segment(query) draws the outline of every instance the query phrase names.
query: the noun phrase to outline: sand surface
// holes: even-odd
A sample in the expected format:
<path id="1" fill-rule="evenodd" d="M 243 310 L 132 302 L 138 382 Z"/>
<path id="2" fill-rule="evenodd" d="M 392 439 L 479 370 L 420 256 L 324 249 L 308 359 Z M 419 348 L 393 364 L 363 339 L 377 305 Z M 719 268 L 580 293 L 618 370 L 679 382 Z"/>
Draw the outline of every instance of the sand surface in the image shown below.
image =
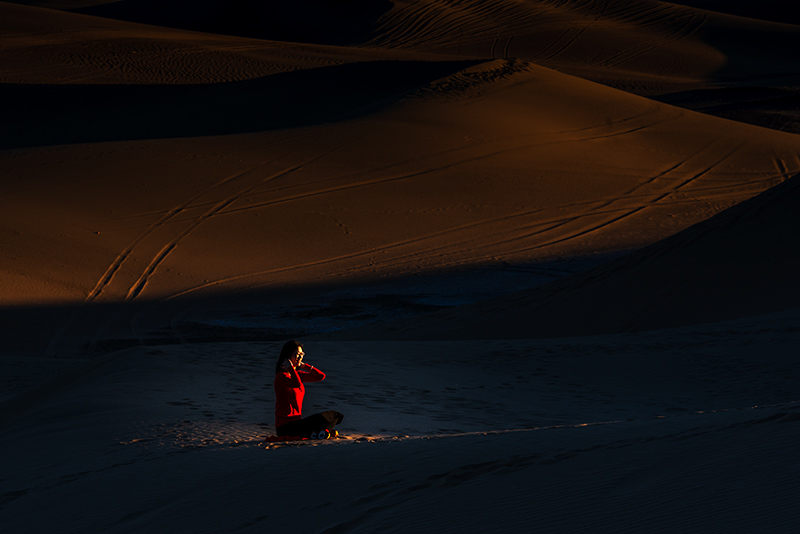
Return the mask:
<path id="1" fill-rule="evenodd" d="M 782 2 L 607 0 L 232 1 L 0 1 L 0 282 L 0 430 L 0 525 L 13 532 L 258 532 L 280 528 L 320 532 L 430 531 L 657 532 L 790 532 L 797 523 L 798 341 L 800 186 L 800 70 L 795 51 L 800 29 Z M 336 408 L 346 414 L 339 441 L 260 446 L 273 426 L 272 370 L 280 345 L 289 338 L 306 339 L 307 359 L 328 373 L 328 380 L 309 387 L 305 412 Z"/>

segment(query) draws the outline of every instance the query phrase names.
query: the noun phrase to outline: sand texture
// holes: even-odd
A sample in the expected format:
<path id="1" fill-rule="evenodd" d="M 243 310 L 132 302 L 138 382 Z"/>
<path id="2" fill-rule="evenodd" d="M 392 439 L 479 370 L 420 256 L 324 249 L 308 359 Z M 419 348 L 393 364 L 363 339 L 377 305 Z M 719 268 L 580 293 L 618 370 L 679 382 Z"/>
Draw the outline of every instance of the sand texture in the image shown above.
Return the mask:
<path id="1" fill-rule="evenodd" d="M 0 522 L 3 532 L 262 532 L 276 529 L 315 532 L 792 532 L 796 524 L 798 403 L 800 175 L 800 20 L 785 2 L 613 0 L 207 0 L 21 0 L 0 3 L 0 321 L 4 341 L 0 356 Z M 305 413 L 334 408 L 346 414 L 338 441 L 262 444 L 274 431 L 272 377 L 279 346 L 292 337 L 305 341 L 307 358 L 329 376 L 308 388 Z"/>

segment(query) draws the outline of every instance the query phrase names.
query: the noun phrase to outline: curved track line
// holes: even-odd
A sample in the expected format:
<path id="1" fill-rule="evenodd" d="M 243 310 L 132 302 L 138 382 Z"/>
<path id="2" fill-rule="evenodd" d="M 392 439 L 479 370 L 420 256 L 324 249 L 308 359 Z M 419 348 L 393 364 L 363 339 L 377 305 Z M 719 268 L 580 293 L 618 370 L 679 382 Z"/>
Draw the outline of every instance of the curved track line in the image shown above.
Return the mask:
<path id="1" fill-rule="evenodd" d="M 563 238 L 547 242 L 536 246 L 518 250 L 517 252 L 526 252 L 538 249 L 576 239 L 600 230 L 636 214 L 645 209 L 660 203 L 685 186 L 707 174 L 714 168 L 731 156 L 737 150 L 735 149 L 724 156 L 715 163 L 681 183 L 673 187 L 671 191 L 665 191 L 648 204 L 630 209 L 625 213 L 617 217 Z M 679 203 L 694 202 L 695 199 L 675 202 Z M 584 216 L 590 216 L 595 214 L 588 213 Z"/>
<path id="2" fill-rule="evenodd" d="M 353 267 L 342 270 L 336 270 L 338 274 L 353 274 L 377 268 L 397 267 L 419 261 L 436 259 L 437 266 L 442 267 L 456 266 L 465 263 L 463 260 L 445 261 L 438 259 L 457 254 L 460 250 L 446 250 L 470 243 L 470 250 L 479 250 L 524 240 L 560 229 L 567 225 L 588 217 L 595 217 L 613 214 L 620 214 L 600 223 L 568 235 L 529 247 L 520 249 L 514 249 L 513 253 L 527 252 L 570 241 L 600 230 L 657 204 L 663 204 L 663 200 L 669 197 L 672 191 L 653 196 L 653 200 L 646 204 L 628 208 L 608 208 L 560 218 L 540 221 L 526 227 L 531 229 L 546 226 L 528 234 L 507 239 L 494 240 L 489 244 L 476 246 L 474 236 L 455 241 L 450 240 L 447 244 L 403 254 L 397 257 L 380 261 L 371 261 L 369 265 L 364 267 Z M 389 251 L 455 233 L 459 233 L 482 226 L 502 222 L 503 217 L 486 221 L 476 222 L 391 244 L 375 249 L 290 266 L 234 276 L 214 281 L 181 291 L 162 299 L 166 301 L 176 299 L 192 293 L 228 283 L 253 278 L 334 264 L 338 262 L 372 256 L 378 251 Z M 270 286 L 273 282 L 263 282 L 231 290 L 235 293 Z M 468 261 L 472 262 L 496 258 L 498 253 L 494 252 L 478 256 L 473 254 Z M 536 210 L 504 217 L 507 219 L 535 214 Z M 669 201 L 669 204 L 684 204 L 694 202 L 694 199 Z M 728 198 L 732 195 L 726 194 L 720 198 Z M 508 232 L 498 231 L 498 235 Z"/>
<path id="3" fill-rule="evenodd" d="M 728 154 L 690 179 L 665 191 L 648 195 L 628 196 L 609 200 L 584 213 L 571 217 L 537 221 L 528 228 L 548 227 L 529 234 L 505 240 L 492 240 L 492 245 L 480 246 L 476 248 L 485 248 L 527 239 L 533 236 L 548 233 L 585 218 L 622 212 L 622 214 L 573 234 L 528 248 L 515 251 L 519 252 L 533 250 L 557 244 L 581 237 L 609 226 L 655 205 L 660 204 L 685 185 L 699 178 L 724 161 L 731 154 Z M 473 242 L 472 238 L 462 240 L 456 243 L 452 242 L 445 246 L 428 249 L 411 254 L 405 254 L 399 263 L 396 259 L 384 261 L 374 265 L 397 265 L 410 262 L 412 258 L 421 257 L 431 259 L 430 253 Z M 638 198 L 648 198 L 652 198 L 647 203 L 629 207 L 609 208 L 613 203 Z M 726 186 L 723 193 L 719 195 L 714 195 L 714 198 L 735 198 L 743 195 L 747 197 L 752 195 L 746 192 L 738 194 L 730 191 L 730 187 Z M 659 177 L 664 176 L 686 163 L 684 161 L 661 173 Z M 667 204 L 681 204 L 695 202 L 694 198 L 686 200 L 675 200 Z M 498 220 L 483 221 L 470 226 L 476 226 L 490 224 Z M 420 242 L 427 238 L 439 237 L 437 234 L 416 240 Z M 459 252 L 455 251 L 437 256 L 438 257 Z M 452 231 L 460 231 L 465 228 L 459 228 Z M 485 259 L 492 256 L 484 256 L 480 259 Z M 723 189 L 721 186 L 713 189 Z M 445 231 L 438 234 L 443 235 Z"/>
<path id="4" fill-rule="evenodd" d="M 146 267 L 140 277 L 129 289 L 126 301 L 132 300 L 139 294 L 150 277 L 169 254 L 177 245 L 181 241 L 200 225 L 221 211 L 241 198 L 241 195 L 245 194 L 264 182 L 261 182 L 235 194 L 214 205 L 214 207 L 201 216 L 191 219 L 194 221 L 176 236 L 168 243 L 161 250 Z M 300 164 L 291 167 L 269 177 L 265 181 L 272 180 L 292 173 L 302 168 L 304 164 Z"/>
<path id="5" fill-rule="evenodd" d="M 224 211 L 232 202 L 226 202 L 214 208 L 208 215 L 187 230 L 190 231 L 215 214 L 242 212 L 282 203 L 306 199 L 315 196 L 396 181 L 402 180 L 458 166 L 468 162 L 474 161 L 514 151 L 528 149 L 534 146 L 539 146 L 569 142 L 575 142 L 612 137 L 640 130 L 648 126 L 635 126 L 629 129 L 609 134 L 578 139 L 550 141 L 544 143 L 494 151 L 490 153 L 430 169 L 388 178 L 382 178 L 359 183 L 333 187 L 261 203 L 255 205 Z M 152 269 L 148 266 L 140 280 L 134 286 L 129 294 L 129 298 L 134 298 L 138 295 L 147 279 L 174 248 L 172 242 L 164 248 L 154 260 L 156 264 Z M 303 268 L 312 266 L 317 263 L 309 263 L 275 271 L 268 271 L 243 275 L 243 277 L 256 276 L 281 272 L 295 268 Z M 322 263 L 327 263 L 360 256 L 368 253 L 359 253 L 354 255 L 332 258 Z M 197 289 L 239 279 L 239 276 L 197 287 Z M 584 131 L 594 129 L 594 127 L 580 129 L 575 131 Z M 185 235 L 178 236 L 177 241 L 183 239 Z M 620 121 L 624 122 L 642 115 Z M 663 120 L 670 120 L 675 117 L 668 117 Z M 182 292 L 174 296 L 186 294 Z M 604 124 L 596 127 L 604 127 Z"/>
<path id="6" fill-rule="evenodd" d="M 560 40 L 574 30 L 570 28 L 567 29 L 550 45 L 538 55 L 535 61 L 547 61 L 559 55 L 577 41 L 588 28 L 596 24 L 604 16 L 609 4 L 608 0 L 601 0 L 599 9 L 592 7 L 588 8 L 584 8 L 585 12 L 594 13 L 594 18 L 580 27 L 569 40 L 553 52 L 548 55 L 544 55 Z M 557 4 L 559 8 L 561 6 Z"/>
<path id="7" fill-rule="evenodd" d="M 687 179 L 662 191 L 646 195 L 635 193 L 643 187 L 664 178 L 687 164 L 689 160 L 697 157 L 711 146 L 713 142 L 694 154 L 664 170 L 643 184 L 632 189 L 624 197 L 605 200 L 587 212 L 574 216 L 548 221 L 538 221 L 529 228 L 549 227 L 529 234 L 495 242 L 478 248 L 494 247 L 556 230 L 583 218 L 617 214 L 609 219 L 572 233 L 514 252 L 522 252 L 538 249 L 576 239 L 607 227 L 665 200 L 673 193 L 707 174 L 737 151 L 740 146 L 729 151 L 717 160 Z M 521 150 L 535 145 L 525 145 L 521 147 L 489 152 L 479 156 L 437 167 L 393 177 L 334 187 L 259 204 L 258 207 L 334 192 L 417 176 L 457 166 L 469 160 L 477 160 L 513 150 Z M 203 289 L 239 280 L 283 272 L 335 263 L 340 261 L 373 255 L 376 249 L 341 256 L 277 269 L 245 274 L 208 283 L 169 296 L 165 300 L 179 297 Z M 385 246 L 380 250 L 390 250 L 474 228 L 503 221 L 502 217 L 496 219 L 467 224 Z M 369 268 L 406 263 L 416 257 L 429 257 L 432 252 L 443 251 L 475 240 L 471 238 L 406 255 L 400 261 L 396 258 L 371 263 Z M 634 125 L 624 130 L 601 136 L 593 136 L 582 139 L 550 141 L 540 145 L 610 137 L 640 130 L 648 126 Z M 610 208 L 615 202 L 651 199 L 644 204 L 637 202 L 634 206 Z M 508 217 L 522 217 L 536 212 L 522 212 Z M 446 151 L 456 153 L 460 150 L 474 150 L 474 146 Z M 225 212 L 229 213 L 254 208 L 249 206 Z M 588 132 L 606 125 L 579 129 Z M 618 121 L 623 124 L 644 114 Z M 676 201 L 672 203 L 694 202 L 694 200 Z M 261 287 L 269 283 L 251 287 Z M 424 159 L 436 156 L 427 155 Z M 446 254 L 457 253 L 457 250 Z"/>
<path id="8" fill-rule="evenodd" d="M 574 31 L 573 28 L 565 28 L 561 33 L 552 40 L 544 49 L 540 51 L 538 55 L 530 60 L 534 62 L 542 58 L 544 54 L 546 54 L 571 33 Z"/>
<path id="9" fill-rule="evenodd" d="M 503 57 L 504 59 L 508 59 L 508 53 L 511 42 L 514 36 L 515 35 L 510 35 L 512 36 L 509 36 L 503 51 Z"/>
<path id="10" fill-rule="evenodd" d="M 586 28 L 582 28 L 576 31 L 572 28 L 567 28 L 553 41 L 543 50 L 531 60 L 535 62 L 540 61 L 546 61 L 558 55 L 577 40 L 577 39 Z M 568 36 L 570 33 L 574 34 L 567 42 L 555 49 L 553 52 L 548 52 L 552 49 L 564 38 Z"/>
<path id="11" fill-rule="evenodd" d="M 218 203 L 210 210 L 198 218 L 163 247 L 155 257 L 151 260 L 135 283 L 129 289 L 125 301 L 133 300 L 139 295 L 158 268 L 182 240 L 188 236 L 197 228 L 208 220 L 221 213 L 229 206 L 241 199 L 241 197 L 268 182 L 290 174 L 302 168 L 309 163 L 324 157 L 364 137 L 360 135 L 348 140 L 333 148 L 310 158 L 300 163 L 269 176 L 261 180 L 257 183 L 240 191 Z"/>
<path id="12" fill-rule="evenodd" d="M 699 172 L 685 180 L 673 188 L 676 192 L 705 175 L 728 159 L 743 147 L 747 142 L 741 142 L 731 150 L 727 152 L 721 157 L 714 162 L 707 166 Z"/>
<path id="13" fill-rule="evenodd" d="M 325 265 L 372 255 L 379 251 L 397 249 L 429 240 L 443 237 L 449 234 L 458 233 L 516 218 L 521 218 L 541 212 L 541 210 L 531 210 L 466 224 L 398 242 L 385 245 L 377 249 L 372 249 L 311 262 L 235 276 L 200 285 L 180 292 L 163 299 L 170 300 L 201 290 L 227 283 L 246 279 Z M 538 221 L 526 228 L 548 227 L 526 235 L 504 240 L 492 240 L 491 245 L 482 246 L 478 248 L 513 242 L 557 229 L 586 217 L 595 217 L 614 213 L 625 212 L 621 215 L 585 231 L 585 233 L 596 230 L 601 226 L 615 222 L 631 214 L 630 209 L 623 207 L 598 211 L 597 207 L 592 211 L 576 215 Z M 403 254 L 401 258 L 395 258 L 371 263 L 369 267 L 399 265 L 412 262 L 416 258 L 441 257 L 452 253 L 444 253 L 437 256 L 431 256 L 432 252 L 437 252 L 475 241 L 474 236 L 456 242 L 450 241 L 447 245 L 439 246 L 411 253 Z M 651 206 L 650 204 L 634 207 L 634 212 Z M 250 287 L 262 287 L 270 284 L 257 284 Z M 543 247 L 550 243 L 539 245 L 533 248 Z M 497 235 L 507 232 L 500 230 Z M 569 236 L 566 240 L 577 236 Z M 655 199 L 660 200 L 664 195 Z"/>
<path id="14" fill-rule="evenodd" d="M 647 196 L 654 197 L 650 202 L 630 208 L 623 207 L 608 209 L 611 204 L 627 198 L 614 199 L 600 205 L 588 212 L 572 217 L 560 218 L 553 220 L 538 221 L 532 227 L 549 226 L 544 229 L 525 236 L 518 236 L 508 240 L 494 241 L 491 246 L 530 238 L 532 236 L 552 231 L 583 218 L 623 212 L 622 214 L 573 234 L 515 252 L 532 250 L 578 238 L 618 222 L 662 201 L 675 191 L 673 190 Z M 199 286 L 174 295 L 168 298 L 178 297 L 198 290 L 233 281 L 328 264 L 344 260 L 367 256 L 375 253 L 375 249 L 298 265 L 232 277 Z M 449 233 L 461 232 L 465 230 L 499 222 L 505 219 L 530 215 L 535 212 L 523 212 L 506 217 L 464 225 L 382 247 L 381 250 L 394 249 L 431 239 L 439 238 Z M 440 251 L 473 241 L 473 237 L 458 242 L 405 255 L 400 263 L 408 263 L 412 257 L 430 257 L 431 252 Z M 398 265 L 397 258 L 371 264 L 371 267 L 379 266 Z M 661 174 L 664 175 L 680 166 L 685 162 L 681 162 Z M 642 195 L 628 197 L 627 201 L 634 198 L 648 198 Z M 699 178 L 714 166 L 713 164 L 709 169 L 697 174 Z M 267 284 L 258 284 L 254 287 L 260 287 Z M 677 201 L 678 203 L 691 202 L 687 201 Z"/>
<path id="15" fill-rule="evenodd" d="M 531 247 L 514 250 L 513 253 L 522 252 L 542 248 L 581 237 L 615 223 L 625 218 L 656 205 L 677 205 L 694 203 L 695 199 L 664 201 L 672 195 L 673 190 L 656 195 L 649 195 L 653 198 L 647 203 L 630 207 L 609 208 L 606 204 L 601 211 L 601 206 L 584 213 L 553 219 L 538 221 L 528 226 L 519 227 L 518 230 L 529 229 L 537 229 L 536 231 L 506 239 L 493 239 L 490 244 L 477 246 L 470 245 L 471 250 L 485 249 L 524 240 L 558 230 L 568 225 L 589 217 L 597 217 L 622 212 L 622 214 L 593 226 L 567 236 Z M 422 257 L 427 260 L 439 258 L 459 252 L 458 250 L 431 256 L 431 252 L 442 251 L 456 246 L 474 242 L 474 238 L 470 238 L 455 242 L 451 242 L 447 245 L 428 249 L 410 254 L 405 254 L 400 260 L 394 259 L 378 263 L 373 266 L 395 266 L 414 261 L 414 258 Z M 741 197 L 748 198 L 752 197 L 752 192 L 745 192 L 739 193 L 726 191 L 721 194 L 705 197 L 712 198 L 731 199 Z M 496 252 L 478 256 L 471 256 L 470 261 L 489 259 L 498 256 Z M 444 267 L 460 264 L 464 262 L 447 262 L 437 261 L 437 265 Z"/>
<path id="16" fill-rule="evenodd" d="M 375 254 L 377 250 L 383 251 L 403 247 L 456 232 L 472 229 L 487 224 L 492 224 L 508 220 L 533 215 L 541 210 L 534 210 L 530 211 L 523 211 L 512 214 L 508 214 L 488 220 L 484 220 L 465 224 L 397 242 L 384 245 L 377 249 L 377 248 L 300 264 L 240 275 L 218 280 L 197 286 L 161 299 L 165 301 L 174 299 L 196 291 L 222 284 L 254 277 L 285 272 L 328 264 L 344 260 L 354 259 Z"/>
<path id="17" fill-rule="evenodd" d="M 169 210 L 160 218 L 132 241 L 115 259 L 98 281 L 94 288 L 88 294 L 83 302 L 90 303 L 99 297 L 112 280 L 114 276 L 121 268 L 137 246 L 158 229 L 174 219 L 177 215 L 194 206 L 194 202 L 216 188 L 236 180 L 258 168 L 278 158 L 263 161 L 251 167 L 227 177 L 213 185 L 192 196 L 177 206 Z M 295 139 L 280 140 L 275 146 L 279 146 Z"/>

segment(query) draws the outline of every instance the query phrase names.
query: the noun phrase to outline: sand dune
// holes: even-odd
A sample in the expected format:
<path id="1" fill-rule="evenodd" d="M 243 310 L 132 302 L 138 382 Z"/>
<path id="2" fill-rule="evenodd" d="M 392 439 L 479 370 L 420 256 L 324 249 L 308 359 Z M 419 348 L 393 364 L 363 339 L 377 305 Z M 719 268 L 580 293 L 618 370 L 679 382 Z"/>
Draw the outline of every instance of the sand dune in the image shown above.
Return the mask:
<path id="1" fill-rule="evenodd" d="M 800 148 L 795 24 L 776 2 L 610 0 L 182 1 L 31 0 L 0 3 L 0 319 L 0 452 L 7 460 L 0 478 L 0 525 L 13 532 L 261 532 L 272 529 L 323 532 L 520 532 L 792 532 L 799 519 L 796 507 L 798 292 L 796 247 Z M 307 390 L 306 413 L 335 407 L 346 414 L 340 441 L 260 444 L 272 427 L 272 367 L 282 341 L 302 335 L 308 358 L 329 376 Z"/>
<path id="2" fill-rule="evenodd" d="M 514 2 L 499 0 L 491 2 L 461 1 L 450 4 L 431 0 L 398 2 L 392 10 L 380 19 L 381 25 L 371 46 L 432 50 L 446 49 L 449 53 L 470 54 L 482 57 L 517 57 L 575 72 L 622 81 L 670 85 L 681 82 L 744 81 L 758 74 L 776 75 L 782 69 L 791 76 L 795 73 L 792 53 L 786 47 L 798 31 L 792 26 L 730 17 L 700 9 L 655 1 L 630 2 L 623 0 L 596 2 L 583 0 Z M 741 38 L 745 35 L 758 41 L 758 47 L 745 45 Z M 749 61 L 752 56 L 762 56 L 762 62 Z"/>
<path id="3" fill-rule="evenodd" d="M 779 23 L 788 21 L 785 8 L 742 2 L 725 2 L 719 13 L 705 10 L 706 2 L 683 2 L 679 4 L 653 1 L 631 2 L 620 0 L 601 2 L 579 0 L 514 2 L 498 0 L 493 2 L 467 1 L 444 3 L 433 1 L 396 2 L 394 8 L 380 19 L 380 27 L 367 45 L 394 49 L 436 51 L 469 56 L 501 58 L 520 58 L 634 93 L 650 96 L 662 95 L 672 103 L 718 116 L 797 133 L 800 129 L 800 122 L 793 111 L 798 92 L 793 44 L 797 38 L 797 28 L 793 26 L 730 16 L 725 13 L 772 12 Z"/>
<path id="4" fill-rule="evenodd" d="M 95 6 L 79 7 L 75 11 L 96 16 L 208 32 L 293 42 L 333 44 L 354 44 L 364 39 L 369 33 L 377 19 L 393 5 L 390 1 L 347 0 L 343 1 L 317 0 L 298 0 L 291 2 L 269 2 L 249 0 L 208 1 L 200 4 L 187 0 L 173 0 L 169 2 L 150 0 L 126 0 L 121 2 L 103 3 Z"/>
<path id="5" fill-rule="evenodd" d="M 794 243 L 800 221 L 800 181 L 795 177 L 780 185 L 671 237 L 594 269 L 543 287 L 426 316 L 338 334 L 355 339 L 523 339 L 533 337 L 554 337 L 645 330 L 726 320 L 796 308 L 800 296 L 797 275 L 800 257 Z"/>
<path id="6" fill-rule="evenodd" d="M 11 216 L 9 249 L 16 259 L 4 268 L 19 280 L 4 302 L 68 302 L 167 298 L 254 289 L 323 279 L 395 275 L 427 269 L 505 261 L 528 262 L 555 257 L 621 250 L 653 242 L 780 182 L 799 168 L 797 137 L 687 112 L 517 60 L 494 60 L 457 71 L 458 63 L 371 62 L 291 73 L 256 81 L 168 90 L 100 87 L 83 97 L 86 110 L 44 113 L 55 129 L 40 130 L 21 113 L 12 113 L 19 128 L 7 143 L 72 142 L 73 146 L 7 151 L 0 168 L 15 180 L 6 184 L 4 212 Z M 32 259 L 51 250 L 27 245 L 33 239 L 82 253 L 58 255 L 65 267 L 53 274 L 46 261 Z M 57 103 L 62 86 L 24 92 Z M 97 138 L 148 138 L 117 145 L 80 143 Z M 316 94 L 317 79 L 343 80 Z M 238 134 L 216 139 L 185 136 L 189 134 Z M 322 123 L 286 134 L 282 127 Z M 361 82 L 351 91 L 346 80 Z M 266 131 L 243 135 L 259 127 Z"/>
<path id="7" fill-rule="evenodd" d="M 1 6 L 3 16 L 0 20 L 4 46 L 0 53 L 3 68 L 0 79 L 3 84 L 62 85 L 165 85 L 210 84 L 249 80 L 303 69 L 340 65 L 348 62 L 395 58 L 390 52 L 303 44 L 295 45 L 274 41 L 201 33 L 165 27 L 139 24 L 3 2 Z"/>

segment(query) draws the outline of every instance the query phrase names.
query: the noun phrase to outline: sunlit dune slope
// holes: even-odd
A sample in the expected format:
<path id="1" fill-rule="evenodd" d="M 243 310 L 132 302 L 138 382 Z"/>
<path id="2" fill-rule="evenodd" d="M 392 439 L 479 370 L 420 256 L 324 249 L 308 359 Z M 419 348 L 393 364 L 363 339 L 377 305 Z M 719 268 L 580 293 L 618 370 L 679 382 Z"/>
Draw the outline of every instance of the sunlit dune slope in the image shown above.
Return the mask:
<path id="1" fill-rule="evenodd" d="M 800 137 L 694 114 L 530 64 L 498 60 L 472 67 L 428 85 L 393 104 L 351 120 L 299 129 L 220 137 L 163 139 L 6 151 L 1 159 L 3 228 L 7 235 L 2 268 L 12 282 L 2 295 L 5 302 L 89 301 L 94 302 L 194 296 L 255 290 L 280 285 L 415 273 L 427 270 L 507 261 L 522 262 L 624 249 L 651 243 L 747 198 L 799 171 Z"/>
<path id="2" fill-rule="evenodd" d="M 475 339 L 556 337 L 647 330 L 719 321 L 797 308 L 800 301 L 800 285 L 797 274 L 800 269 L 800 252 L 796 245 L 800 224 L 800 177 L 796 176 L 754 198 L 658 243 L 590 271 L 532 290 L 419 318 L 363 328 L 340 336 L 373 339 Z"/>

